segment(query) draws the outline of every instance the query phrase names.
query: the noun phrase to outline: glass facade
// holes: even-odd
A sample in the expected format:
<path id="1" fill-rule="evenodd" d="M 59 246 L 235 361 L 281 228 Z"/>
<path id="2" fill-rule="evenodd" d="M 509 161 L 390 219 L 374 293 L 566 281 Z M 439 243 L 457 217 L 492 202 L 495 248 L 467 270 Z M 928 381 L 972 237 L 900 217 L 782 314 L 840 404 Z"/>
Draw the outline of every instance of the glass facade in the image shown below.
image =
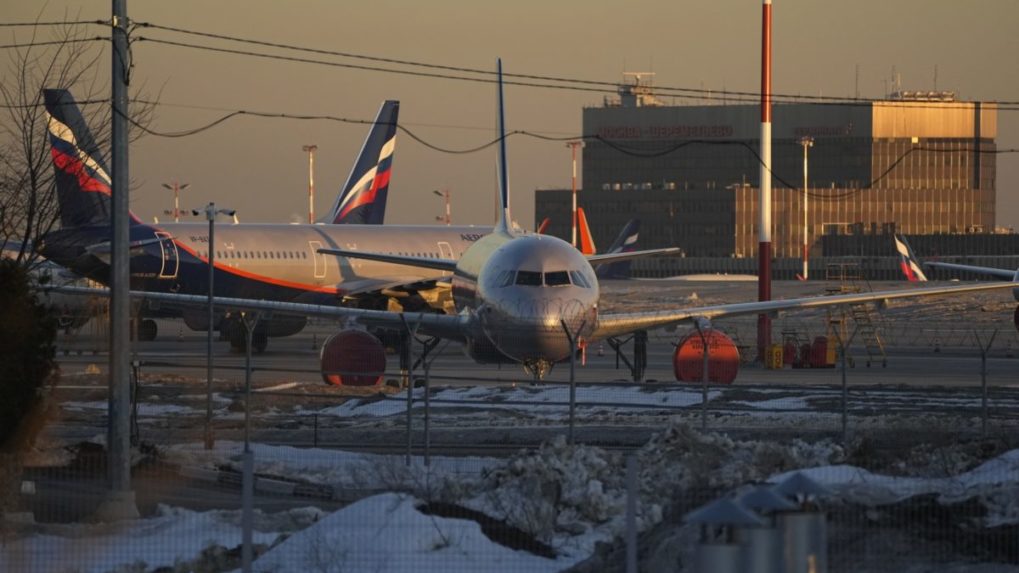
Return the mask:
<path id="1" fill-rule="evenodd" d="M 777 258 L 801 256 L 804 211 L 803 148 L 797 141 L 806 134 L 815 139 L 808 155 L 810 186 L 807 202 L 808 235 L 812 254 L 819 254 L 822 235 L 864 235 L 900 232 L 919 234 L 988 232 L 994 229 L 996 109 L 992 105 L 960 102 L 879 102 L 865 106 L 776 105 L 773 133 L 773 249 Z M 641 219 L 641 248 L 680 246 L 688 256 L 756 257 L 759 162 L 759 127 L 757 106 L 593 108 L 584 109 L 584 132 L 599 136 L 586 142 L 583 152 L 583 187 L 577 203 L 585 209 L 596 239 L 607 245 L 630 218 Z M 570 192 L 540 190 L 536 195 L 536 218 L 552 217 L 549 233 L 569 238 Z"/>

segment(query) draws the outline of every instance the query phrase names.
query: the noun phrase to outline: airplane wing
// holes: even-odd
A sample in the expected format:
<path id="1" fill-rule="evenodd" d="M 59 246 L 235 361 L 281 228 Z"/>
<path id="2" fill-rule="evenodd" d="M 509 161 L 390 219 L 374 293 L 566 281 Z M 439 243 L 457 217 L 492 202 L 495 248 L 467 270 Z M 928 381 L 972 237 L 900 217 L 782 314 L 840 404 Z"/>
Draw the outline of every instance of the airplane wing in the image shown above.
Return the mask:
<path id="1" fill-rule="evenodd" d="M 379 292 L 384 290 L 405 287 L 411 290 L 433 288 L 437 282 L 448 281 L 449 277 L 445 275 L 441 275 L 429 278 L 415 277 L 398 277 L 384 280 L 367 278 L 363 279 L 346 280 L 339 285 L 339 294 L 345 296 L 353 296 Z"/>
<path id="2" fill-rule="evenodd" d="M 393 328 L 418 327 L 421 333 L 454 340 L 463 340 L 463 332 L 468 332 L 470 318 L 466 315 L 455 315 L 409 312 L 401 313 L 377 310 L 359 309 L 338 306 L 225 297 L 214 297 L 216 308 L 305 316 L 310 316 L 351 320 L 367 326 L 377 326 Z M 132 290 L 129 295 L 133 298 L 198 307 L 207 306 L 208 296 L 138 291 Z M 68 294 L 110 296 L 109 288 L 69 287 L 53 287 L 49 290 Z"/>
<path id="3" fill-rule="evenodd" d="M 681 252 L 681 248 L 676 247 L 666 248 L 626 252 L 608 253 L 600 255 L 595 255 L 587 256 L 587 260 L 593 265 L 597 264 L 610 263 L 639 258 L 658 255 L 673 254 Z"/>
<path id="4" fill-rule="evenodd" d="M 959 294 L 1004 288 L 1015 288 L 1015 283 L 979 283 L 970 285 L 960 285 L 825 296 L 807 297 L 769 301 L 726 304 L 677 310 L 668 310 L 634 313 L 604 314 L 599 316 L 598 327 L 590 339 L 597 340 L 643 330 L 658 328 L 699 319 L 712 319 L 749 314 L 770 313 L 788 310 L 815 308 L 839 305 L 886 301 L 895 299 L 916 297 Z"/>
<path id="5" fill-rule="evenodd" d="M 997 268 L 966 265 L 938 262 L 924 262 L 925 266 L 954 270 L 971 272 L 1001 278 L 1005 280 L 1019 280 L 1019 270 L 1013 271 L 1013 270 Z"/>
<path id="6" fill-rule="evenodd" d="M 450 259 L 441 259 L 380 253 L 365 251 L 338 249 L 322 248 L 317 250 L 320 253 L 351 258 L 356 258 L 425 268 L 429 268 L 443 271 L 452 272 L 456 270 L 457 261 Z"/>

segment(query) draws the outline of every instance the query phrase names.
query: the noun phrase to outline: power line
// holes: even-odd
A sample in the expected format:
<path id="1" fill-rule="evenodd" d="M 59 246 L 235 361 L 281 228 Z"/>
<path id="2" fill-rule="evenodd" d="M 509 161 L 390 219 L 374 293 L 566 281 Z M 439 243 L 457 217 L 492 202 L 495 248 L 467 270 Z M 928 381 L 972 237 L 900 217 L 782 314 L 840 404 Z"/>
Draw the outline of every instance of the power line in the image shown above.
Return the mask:
<path id="1" fill-rule="evenodd" d="M 108 41 L 108 38 L 96 37 L 91 38 L 73 39 L 66 39 L 51 41 L 20 43 L 0 45 L 0 49 L 17 49 L 58 45 L 62 45 L 80 43 L 99 41 Z"/>
<path id="2" fill-rule="evenodd" d="M 187 47 L 233 54 L 373 71 L 468 81 L 494 83 L 495 71 L 473 68 L 429 63 L 419 61 L 381 57 L 355 53 L 321 49 L 159 25 L 147 22 L 138 22 L 137 26 L 151 29 L 272 48 L 391 64 L 479 75 L 488 79 L 407 71 L 356 65 L 222 48 L 145 37 L 139 39 L 180 47 Z M 909 100 L 870 99 L 854 97 L 822 96 L 783 94 L 773 94 L 772 98 L 775 103 L 813 103 L 817 104 L 870 106 L 876 103 L 891 103 L 901 107 L 916 107 L 925 108 L 935 104 L 942 108 L 951 107 L 970 108 L 969 102 L 924 102 Z M 504 77 L 575 85 L 561 85 L 537 84 L 529 82 L 506 82 L 514 85 L 606 93 L 615 93 L 619 83 L 583 79 L 527 74 L 504 73 Z M 662 95 L 692 99 L 703 99 L 755 103 L 759 102 L 759 93 L 753 92 L 665 86 L 655 86 L 654 90 Z M 1019 110 L 1019 101 L 989 101 L 1004 111 Z"/>
<path id="3" fill-rule="evenodd" d="M 87 25 L 91 24 L 100 25 L 109 25 L 109 21 L 97 20 L 80 20 L 76 21 L 56 21 L 34 22 L 0 22 L 0 27 L 35 27 L 58 26 L 66 26 Z"/>

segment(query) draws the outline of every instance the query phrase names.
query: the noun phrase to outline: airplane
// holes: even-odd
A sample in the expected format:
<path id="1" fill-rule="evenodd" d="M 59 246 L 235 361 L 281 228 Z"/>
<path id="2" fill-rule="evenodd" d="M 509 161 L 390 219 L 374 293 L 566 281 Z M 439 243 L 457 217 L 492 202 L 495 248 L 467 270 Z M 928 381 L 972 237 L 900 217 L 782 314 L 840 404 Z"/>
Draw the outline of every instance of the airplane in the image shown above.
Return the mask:
<path id="1" fill-rule="evenodd" d="M 900 255 L 900 266 L 908 281 L 928 281 L 920 267 L 925 266 L 985 275 L 1007 281 L 1019 282 L 1019 269 L 1014 270 L 998 268 L 929 261 L 921 262 L 912 250 L 904 236 L 897 234 L 894 237 L 896 248 Z M 1019 331 L 1019 305 L 1014 313 L 1014 325 Z M 1019 287 L 1013 291 L 1016 300 L 1019 300 Z"/>
<path id="2" fill-rule="evenodd" d="M 1016 280 L 1019 275 L 1019 270 L 1013 270 L 1007 269 L 931 261 L 921 261 L 913 252 L 902 235 L 896 234 L 895 238 L 896 248 L 903 257 L 903 263 L 909 266 L 917 275 L 919 281 L 927 280 L 924 274 L 918 269 L 921 265 L 931 267 L 968 272 L 996 277 L 1005 280 Z M 902 254 L 902 247 L 906 249 L 906 253 Z"/>
<path id="3" fill-rule="evenodd" d="M 480 362 L 517 362 L 537 380 L 543 378 L 555 364 L 571 358 L 582 344 L 692 321 L 706 329 L 712 320 L 731 316 L 765 313 L 924 296 L 969 293 L 1012 286 L 991 283 L 813 297 L 684 308 L 671 308 L 648 312 L 603 313 L 599 311 L 600 288 L 592 265 L 679 251 L 675 248 L 585 256 L 569 243 L 552 236 L 519 232 L 511 226 L 501 59 L 497 62 L 498 106 L 497 191 L 501 208 L 496 226 L 449 256 L 373 250 L 360 244 L 355 248 L 317 247 L 317 253 L 333 255 L 353 266 L 356 260 L 452 274 L 452 296 L 456 313 L 440 313 L 380 310 L 216 296 L 216 305 L 250 311 L 336 318 L 345 321 L 344 330 L 376 326 L 460 342 L 469 356 Z M 204 305 L 205 297 L 167 292 L 132 292 L 132 296 Z"/>
<path id="4" fill-rule="evenodd" d="M 620 233 L 605 253 L 631 252 L 635 250 L 639 234 L 640 223 L 639 219 L 630 219 L 624 226 Z M 615 263 L 595 266 L 596 276 L 601 280 L 609 279 L 626 280 L 631 278 L 631 261 L 626 260 Z M 578 232 L 581 252 L 586 255 L 593 255 L 598 251 L 584 211 L 582 207 L 578 207 L 577 211 L 578 223 Z"/>
<path id="5" fill-rule="evenodd" d="M 455 257 L 488 231 L 484 226 L 381 226 L 382 222 L 392 160 L 398 103 L 385 102 L 354 167 L 326 222 L 335 224 L 234 224 L 217 226 L 214 254 L 215 294 L 261 299 L 350 305 L 373 308 L 411 308 L 441 311 L 445 302 L 440 284 L 449 280 L 445 273 L 411 267 L 332 259 L 316 251 L 323 246 L 358 248 L 435 257 Z M 61 223 L 61 228 L 47 234 L 36 250 L 53 262 L 103 284 L 108 284 L 111 227 L 110 179 L 104 159 L 71 94 L 65 90 L 44 90 Z M 209 250 L 206 222 L 146 224 L 131 214 L 131 287 L 140 291 L 207 294 Z M 144 312 L 149 316 L 182 316 L 190 329 L 208 330 L 208 312 L 143 296 Z M 303 329 L 307 317 L 282 316 L 261 322 L 254 342 L 263 350 L 269 336 L 288 336 Z M 240 322 L 228 316 L 227 330 L 233 347 L 243 348 L 244 340 Z M 155 322 L 147 318 L 147 335 L 140 339 L 155 337 Z"/>
<path id="6" fill-rule="evenodd" d="M 894 238 L 896 250 L 899 254 L 900 258 L 900 267 L 906 279 L 911 282 L 926 282 L 927 278 L 922 269 L 922 265 L 910 247 L 904 236 L 895 233 Z"/>

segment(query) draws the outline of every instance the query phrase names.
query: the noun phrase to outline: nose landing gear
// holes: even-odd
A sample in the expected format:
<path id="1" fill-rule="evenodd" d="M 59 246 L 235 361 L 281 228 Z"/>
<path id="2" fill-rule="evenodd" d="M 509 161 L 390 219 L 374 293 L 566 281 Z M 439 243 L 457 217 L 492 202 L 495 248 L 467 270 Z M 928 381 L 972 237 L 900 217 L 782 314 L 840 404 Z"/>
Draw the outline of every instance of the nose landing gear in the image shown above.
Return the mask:
<path id="1" fill-rule="evenodd" d="M 535 385 L 539 382 L 551 371 L 553 364 L 549 361 L 545 359 L 523 361 L 524 370 L 533 377 Z"/>

